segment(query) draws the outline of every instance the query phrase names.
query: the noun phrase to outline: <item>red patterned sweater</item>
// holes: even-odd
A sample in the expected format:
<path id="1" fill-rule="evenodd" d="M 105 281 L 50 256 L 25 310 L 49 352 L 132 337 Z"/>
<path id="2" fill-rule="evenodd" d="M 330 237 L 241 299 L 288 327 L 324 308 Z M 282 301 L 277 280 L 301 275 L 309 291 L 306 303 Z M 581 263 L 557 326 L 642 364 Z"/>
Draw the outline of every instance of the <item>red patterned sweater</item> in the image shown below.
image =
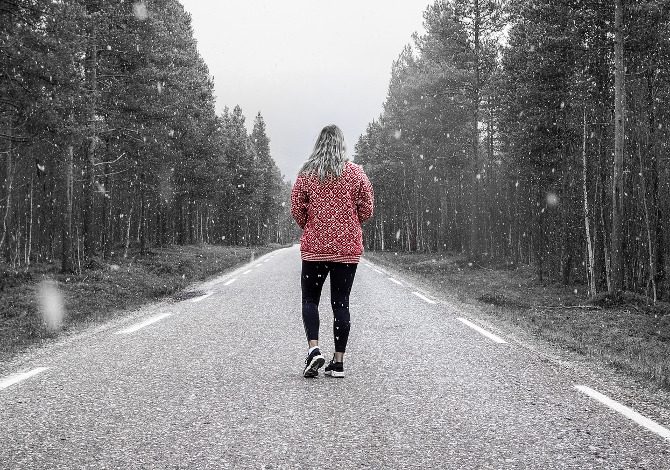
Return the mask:
<path id="1" fill-rule="evenodd" d="M 361 167 L 347 161 L 342 175 L 338 178 L 320 182 L 317 175 L 299 174 L 292 189 L 291 200 L 291 213 L 296 222 L 304 230 L 301 239 L 301 255 L 303 260 L 312 261 L 332 261 L 346 263 L 358 263 L 363 250 L 361 223 L 372 217 L 374 196 L 371 183 Z"/>

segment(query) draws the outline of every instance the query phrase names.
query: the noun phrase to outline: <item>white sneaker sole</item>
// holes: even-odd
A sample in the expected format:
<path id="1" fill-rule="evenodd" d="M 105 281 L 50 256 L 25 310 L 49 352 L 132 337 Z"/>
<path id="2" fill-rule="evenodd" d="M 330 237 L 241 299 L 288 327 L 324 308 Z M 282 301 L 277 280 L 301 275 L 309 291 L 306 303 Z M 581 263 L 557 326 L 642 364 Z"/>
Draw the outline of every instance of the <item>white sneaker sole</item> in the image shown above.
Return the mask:
<path id="1" fill-rule="evenodd" d="M 325 375 L 336 378 L 344 378 L 344 372 L 334 371 L 327 371 L 326 370 Z"/>

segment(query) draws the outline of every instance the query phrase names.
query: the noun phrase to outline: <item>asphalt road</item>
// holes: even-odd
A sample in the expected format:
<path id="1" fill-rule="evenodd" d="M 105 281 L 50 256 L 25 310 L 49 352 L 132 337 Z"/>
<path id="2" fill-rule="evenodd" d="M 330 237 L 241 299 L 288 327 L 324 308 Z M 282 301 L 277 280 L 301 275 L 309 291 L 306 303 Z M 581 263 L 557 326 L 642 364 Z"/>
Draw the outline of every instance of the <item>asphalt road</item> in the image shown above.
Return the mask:
<path id="1" fill-rule="evenodd" d="M 208 296 L 179 302 L 153 304 L 127 317 L 22 356 L 13 365 L 12 374 L 0 378 L 0 468 L 539 468 L 631 468 L 670 469 L 670 437 L 663 434 L 670 426 L 668 410 L 640 392 L 626 394 L 621 377 L 602 377 L 594 370 L 567 366 L 531 345 L 526 346 L 495 325 L 485 324 L 472 313 L 459 310 L 441 294 L 364 261 L 359 267 L 351 298 L 352 328 L 345 364 L 347 377 L 306 379 L 300 376 L 306 347 L 300 313 L 299 254 L 297 246 L 271 253 L 238 270 L 199 286 Z M 654 421 L 645 426 L 586 394 L 594 389 Z M 322 300 L 322 350 L 327 357 L 332 353 L 331 316 L 326 288 Z M 485 328 L 479 332 L 458 318 Z M 481 333 L 495 333 L 501 343 Z"/>

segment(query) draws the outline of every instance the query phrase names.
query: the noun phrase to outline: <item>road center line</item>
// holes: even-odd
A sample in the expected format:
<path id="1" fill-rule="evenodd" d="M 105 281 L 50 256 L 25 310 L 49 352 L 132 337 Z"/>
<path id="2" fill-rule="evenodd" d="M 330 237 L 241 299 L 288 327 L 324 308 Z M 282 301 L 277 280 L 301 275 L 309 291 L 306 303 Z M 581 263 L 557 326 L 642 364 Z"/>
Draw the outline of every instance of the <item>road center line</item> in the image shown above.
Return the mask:
<path id="1" fill-rule="evenodd" d="M 3 379 L 0 379 L 0 390 L 32 377 L 48 369 L 48 367 L 38 367 L 27 372 L 14 374 Z"/>
<path id="2" fill-rule="evenodd" d="M 388 277 L 389 280 L 399 285 L 403 286 L 402 282 L 399 281 L 391 277 Z"/>
<path id="3" fill-rule="evenodd" d="M 227 286 L 233 283 L 237 280 L 237 278 L 233 278 L 224 283 L 224 286 Z"/>
<path id="4" fill-rule="evenodd" d="M 435 304 L 436 302 L 430 299 L 418 292 L 414 291 L 412 293 L 419 298 L 430 304 Z"/>
<path id="5" fill-rule="evenodd" d="M 116 334 L 129 334 L 139 330 L 140 329 L 159 321 L 171 315 L 170 313 L 165 313 L 153 317 L 120 331 L 116 332 Z"/>
<path id="6" fill-rule="evenodd" d="M 614 410 L 642 426 L 664 438 L 670 440 L 670 430 L 664 427 L 652 420 L 644 416 L 632 409 L 619 403 L 589 387 L 580 385 L 575 385 L 576 389 Z"/>
<path id="7" fill-rule="evenodd" d="M 191 302 L 199 302 L 213 295 L 214 293 L 215 292 L 210 292 L 206 294 L 195 298 L 191 299 Z"/>
<path id="8" fill-rule="evenodd" d="M 504 343 L 508 343 L 504 339 L 486 330 L 464 318 L 458 317 L 457 319 L 466 325 L 497 343 L 503 344 Z"/>

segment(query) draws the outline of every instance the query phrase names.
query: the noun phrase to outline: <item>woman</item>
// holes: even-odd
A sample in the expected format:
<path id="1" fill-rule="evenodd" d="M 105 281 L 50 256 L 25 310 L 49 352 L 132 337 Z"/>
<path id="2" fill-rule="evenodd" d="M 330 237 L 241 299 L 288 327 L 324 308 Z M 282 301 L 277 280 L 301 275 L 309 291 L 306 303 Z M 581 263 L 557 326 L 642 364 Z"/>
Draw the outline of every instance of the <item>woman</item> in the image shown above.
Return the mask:
<path id="1" fill-rule="evenodd" d="M 304 377 L 316 377 L 325 360 L 318 347 L 319 319 L 318 308 L 322 287 L 328 274 L 330 274 L 331 302 L 334 315 L 333 332 L 336 352 L 324 372 L 333 377 L 344 377 L 343 359 L 350 330 L 349 298 L 358 262 L 363 251 L 361 223 L 371 217 L 373 210 L 373 192 L 371 184 L 361 167 L 347 160 L 343 134 L 337 126 L 331 124 L 322 130 L 317 140 L 312 153 L 301 169 L 292 190 L 291 201 L 291 213 L 302 230 L 301 245 L 302 271 L 301 277 L 302 297 L 302 316 L 308 343 L 308 352 L 303 372 Z"/>

